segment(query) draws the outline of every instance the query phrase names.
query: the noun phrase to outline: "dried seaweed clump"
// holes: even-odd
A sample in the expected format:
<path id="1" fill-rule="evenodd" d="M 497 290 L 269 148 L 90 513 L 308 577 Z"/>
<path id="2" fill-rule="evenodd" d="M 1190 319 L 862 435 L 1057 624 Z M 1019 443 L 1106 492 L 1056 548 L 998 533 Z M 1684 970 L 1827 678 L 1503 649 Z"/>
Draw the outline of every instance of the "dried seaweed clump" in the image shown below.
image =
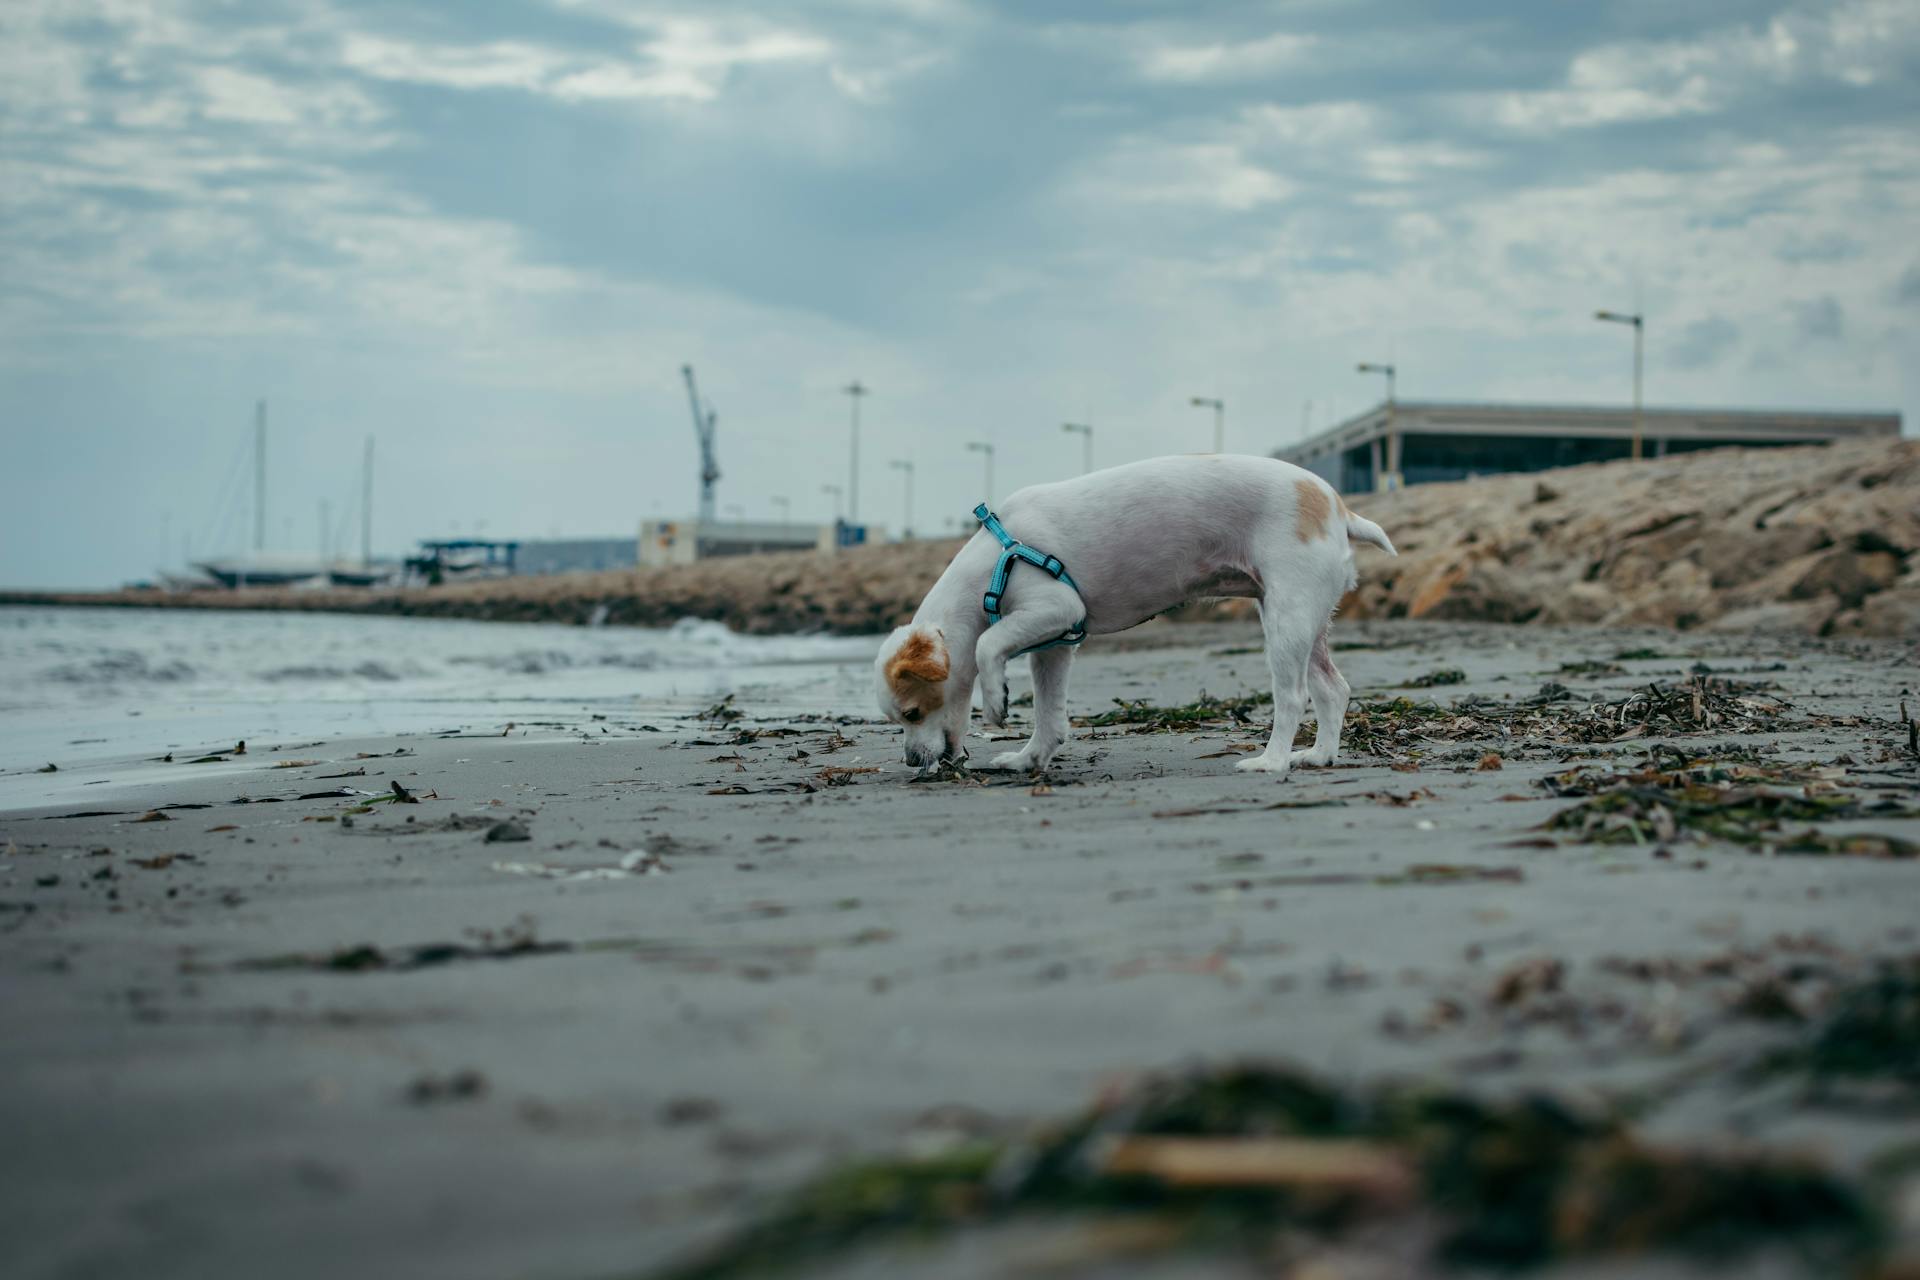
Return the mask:
<path id="1" fill-rule="evenodd" d="M 1251 723 L 1251 712 L 1257 707 L 1272 703 L 1271 692 L 1257 692 L 1232 698 L 1216 698 L 1203 691 L 1195 701 L 1184 705 L 1160 706 L 1141 700 L 1114 699 L 1115 709 L 1075 721 L 1085 727 L 1124 727 L 1129 733 L 1184 732 L 1202 728 Z"/>
<path id="2" fill-rule="evenodd" d="M 935 1159 L 870 1162 L 830 1174 L 804 1189 L 783 1208 L 671 1276 L 686 1280 L 767 1274 L 832 1258 L 873 1240 L 905 1234 L 923 1237 L 1023 1215 L 1095 1215 L 1164 1225 L 1158 1244 L 1266 1255 L 1289 1234 L 1330 1238 L 1365 1220 L 1394 1219 L 1422 1241 L 1436 1265 L 1520 1267 L 1585 1255 L 1687 1250 L 1726 1258 L 1763 1244 L 1790 1243 L 1817 1266 L 1845 1268 L 1866 1258 L 1877 1244 L 1871 1212 L 1851 1186 L 1797 1158 L 1675 1152 L 1642 1144 L 1620 1123 L 1541 1096 L 1495 1105 L 1453 1092 L 1404 1087 L 1362 1091 L 1337 1086 L 1290 1068 L 1252 1064 L 1151 1078 L 1032 1139 L 971 1144 Z"/>
<path id="3" fill-rule="evenodd" d="M 1797 1045 L 1771 1055 L 1760 1064 L 1761 1074 L 1802 1077 L 1812 1100 L 1910 1110 L 1920 1105 L 1920 955 L 1912 955 L 1878 964 L 1872 974 L 1835 991 L 1810 1035 Z"/>
<path id="4" fill-rule="evenodd" d="M 1627 844 L 1666 843 L 1684 839 L 1718 839 L 1779 852 L 1908 858 L 1920 855 L 1920 845 L 1894 836 L 1861 833 L 1829 834 L 1808 826 L 1794 831 L 1789 825 L 1867 818 L 1902 819 L 1920 815 L 1889 800 L 1872 800 L 1844 789 L 1848 774 L 1841 768 L 1740 763 L 1699 762 L 1667 768 L 1654 765 L 1624 774 L 1586 765 L 1540 780 L 1556 796 L 1581 797 L 1580 803 L 1558 812 L 1544 824 L 1544 829 L 1570 833 L 1578 843 Z"/>

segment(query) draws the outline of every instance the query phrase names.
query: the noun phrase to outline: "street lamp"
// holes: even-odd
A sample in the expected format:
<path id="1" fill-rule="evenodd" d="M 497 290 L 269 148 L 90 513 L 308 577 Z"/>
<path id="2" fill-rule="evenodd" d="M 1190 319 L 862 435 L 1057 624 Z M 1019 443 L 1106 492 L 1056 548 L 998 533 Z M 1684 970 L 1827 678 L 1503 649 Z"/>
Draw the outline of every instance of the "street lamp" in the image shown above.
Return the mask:
<path id="1" fill-rule="evenodd" d="M 823 484 L 820 491 L 832 497 L 834 505 L 834 516 L 836 524 L 842 523 L 843 518 L 841 500 L 844 495 L 844 490 L 842 486 L 833 484 Z"/>
<path id="2" fill-rule="evenodd" d="M 993 479 L 993 462 L 994 448 L 990 443 L 980 442 L 968 442 L 965 447 L 969 451 L 982 453 L 985 457 L 985 492 L 982 500 L 990 505 L 992 501 Z"/>
<path id="3" fill-rule="evenodd" d="M 890 460 L 889 466 L 904 473 L 904 516 L 901 541 L 912 539 L 913 485 L 914 465 L 910 460 Z"/>
<path id="4" fill-rule="evenodd" d="M 1642 385 L 1644 318 L 1642 313 L 1623 314 L 1599 309 L 1594 316 L 1595 320 L 1632 325 L 1634 333 L 1634 379 L 1631 459 L 1640 460 L 1642 456 Z"/>
<path id="5" fill-rule="evenodd" d="M 1193 407 L 1212 408 L 1214 412 L 1215 426 L 1214 453 L 1224 453 L 1224 399 L 1195 396 L 1189 401 Z"/>
<path id="6" fill-rule="evenodd" d="M 1092 442 L 1093 428 L 1091 424 L 1071 423 L 1062 423 L 1062 429 L 1064 433 L 1083 435 L 1083 474 L 1088 473 L 1092 470 Z"/>
<path id="7" fill-rule="evenodd" d="M 1387 454 L 1383 471 L 1378 439 L 1372 442 L 1371 461 L 1375 489 L 1398 487 L 1401 459 L 1401 441 L 1394 427 L 1396 407 L 1396 365 L 1363 362 L 1356 365 L 1356 371 L 1363 374 L 1374 373 L 1383 374 L 1386 380 L 1386 417 L 1385 430 Z"/>
<path id="8" fill-rule="evenodd" d="M 854 523 L 858 518 L 859 423 L 860 419 L 859 407 L 861 397 L 871 393 L 857 378 L 841 389 L 849 397 L 851 404 L 851 430 L 850 467 L 848 492 L 848 520 Z"/>

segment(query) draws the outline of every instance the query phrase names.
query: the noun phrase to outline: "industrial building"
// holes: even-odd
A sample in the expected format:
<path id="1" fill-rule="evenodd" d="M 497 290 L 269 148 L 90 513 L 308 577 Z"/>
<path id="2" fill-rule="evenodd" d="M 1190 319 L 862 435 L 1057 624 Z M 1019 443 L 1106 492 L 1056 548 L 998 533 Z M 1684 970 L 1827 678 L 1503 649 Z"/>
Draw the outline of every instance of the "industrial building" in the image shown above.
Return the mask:
<path id="1" fill-rule="evenodd" d="M 702 521 L 694 520 L 648 520 L 641 525 L 636 556 L 641 566 L 685 564 L 708 558 L 776 551 L 814 550 L 830 552 L 841 546 L 864 541 L 868 531 L 860 526 L 783 522 Z"/>
<path id="2" fill-rule="evenodd" d="M 633 567 L 636 563 L 636 546 L 633 538 L 607 537 L 603 538 L 571 538 L 524 540 L 518 543 L 513 572 L 522 575 L 540 575 L 573 572 L 589 572 Z"/>
<path id="3" fill-rule="evenodd" d="M 1355 493 L 1497 473 L 1526 472 L 1630 457 L 1637 425 L 1644 456 L 1653 457 L 1707 448 L 1799 445 L 1900 435 L 1899 413 L 1838 413 L 1785 411 L 1648 408 L 1640 410 L 1557 405 L 1489 404 L 1389 400 L 1302 442 L 1275 451 L 1273 456 L 1313 470 L 1342 492 Z"/>

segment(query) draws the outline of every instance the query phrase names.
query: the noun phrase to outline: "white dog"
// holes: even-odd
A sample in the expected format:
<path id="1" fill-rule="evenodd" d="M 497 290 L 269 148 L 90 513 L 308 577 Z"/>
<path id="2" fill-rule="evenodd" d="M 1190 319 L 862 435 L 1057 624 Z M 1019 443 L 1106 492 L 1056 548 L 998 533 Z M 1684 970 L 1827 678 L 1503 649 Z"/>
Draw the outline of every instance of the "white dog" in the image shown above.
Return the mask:
<path id="1" fill-rule="evenodd" d="M 1264 754 L 1240 761 L 1236 767 L 1285 775 L 1293 763 L 1328 764 L 1337 752 L 1350 687 L 1331 661 L 1326 630 L 1339 599 L 1356 583 L 1351 542 L 1365 542 L 1395 554 L 1381 527 L 1349 511 L 1337 493 L 1318 476 L 1285 462 L 1254 456 L 1202 455 L 1153 459 L 1021 490 L 1006 500 L 996 521 L 982 504 L 983 526 L 950 563 L 907 625 L 893 631 L 875 661 L 881 711 L 906 727 L 905 759 L 918 768 L 961 757 L 973 686 L 980 682 L 985 724 L 1004 726 L 1008 699 L 1004 666 L 1013 657 L 1031 651 L 1036 725 L 1024 748 L 994 757 L 992 768 L 1042 770 L 1068 736 L 1066 693 L 1074 646 L 1082 635 L 1119 632 L 1182 603 L 1205 597 L 1257 598 L 1273 685 L 1273 731 Z M 1291 744 L 1310 696 L 1319 725 L 1313 747 L 1294 753 Z"/>

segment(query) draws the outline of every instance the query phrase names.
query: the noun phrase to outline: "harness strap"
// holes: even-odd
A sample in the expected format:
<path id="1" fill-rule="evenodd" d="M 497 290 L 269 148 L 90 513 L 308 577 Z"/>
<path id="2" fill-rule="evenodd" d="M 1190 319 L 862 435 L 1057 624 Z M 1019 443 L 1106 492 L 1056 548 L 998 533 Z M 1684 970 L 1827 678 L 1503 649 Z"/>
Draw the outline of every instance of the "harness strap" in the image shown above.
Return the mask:
<path id="1" fill-rule="evenodd" d="M 1000 621 L 1002 599 L 1015 563 L 1026 563 L 1042 570 L 1079 594 L 1079 589 L 1060 560 L 1024 544 L 1009 535 L 998 518 L 984 502 L 974 508 L 973 515 L 1000 544 L 1003 549 L 983 599 L 983 608 L 992 626 Z M 1062 645 L 1077 645 L 1085 639 L 1087 617 L 1082 618 L 1059 637 L 1022 650 L 1016 656 Z"/>

